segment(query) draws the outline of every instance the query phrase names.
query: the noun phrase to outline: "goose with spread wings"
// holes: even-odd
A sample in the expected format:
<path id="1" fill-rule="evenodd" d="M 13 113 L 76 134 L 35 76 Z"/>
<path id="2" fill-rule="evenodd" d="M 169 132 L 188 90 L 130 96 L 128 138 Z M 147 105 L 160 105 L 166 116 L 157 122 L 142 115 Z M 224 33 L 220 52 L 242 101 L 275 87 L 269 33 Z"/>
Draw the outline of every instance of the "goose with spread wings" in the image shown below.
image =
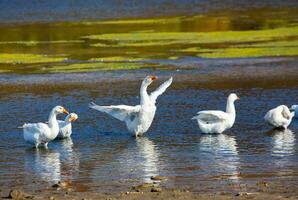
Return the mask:
<path id="1" fill-rule="evenodd" d="M 240 98 L 234 93 L 233 93 L 228 96 L 226 108 L 226 112 L 217 110 L 209 110 L 201 111 L 197 113 L 198 115 L 193 117 L 192 119 L 197 120 L 200 130 L 204 133 L 221 133 L 228 129 L 232 127 L 235 121 L 236 117 L 236 112 L 234 102 Z"/>
<path id="2" fill-rule="evenodd" d="M 89 105 L 90 108 L 97 110 L 101 112 L 104 112 L 121 121 L 125 122 L 128 130 L 132 134 L 137 137 L 143 135 L 143 133 L 147 132 L 150 127 L 155 115 L 156 109 L 156 101 L 158 97 L 165 92 L 167 88 L 171 85 L 172 81 L 172 77 L 165 82 L 161 85 L 153 92 L 149 95 L 147 92 L 147 88 L 153 81 L 158 78 L 155 76 L 146 76 L 141 85 L 140 92 L 140 105 L 133 106 L 123 105 L 99 106 L 92 102 Z"/>

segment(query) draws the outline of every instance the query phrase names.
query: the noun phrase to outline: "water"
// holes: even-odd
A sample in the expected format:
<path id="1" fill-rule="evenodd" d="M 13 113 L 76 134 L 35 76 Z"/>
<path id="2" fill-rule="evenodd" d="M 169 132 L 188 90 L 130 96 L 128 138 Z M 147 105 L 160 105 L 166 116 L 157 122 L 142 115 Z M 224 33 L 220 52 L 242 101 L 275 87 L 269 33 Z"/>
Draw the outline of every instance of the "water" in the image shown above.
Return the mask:
<path id="1" fill-rule="evenodd" d="M 14 83 L 2 77 L 1 82 L 5 82 L 7 90 L 2 90 L 0 107 L 1 131 L 2 139 L 0 143 L 0 184 L 6 187 L 19 186 L 32 190 L 38 191 L 50 186 L 58 181 L 70 180 L 77 184 L 77 191 L 114 191 L 126 189 L 130 186 L 145 182 L 151 182 L 150 177 L 160 175 L 168 178 L 164 184 L 168 187 L 185 187 L 195 191 L 232 190 L 231 185 L 253 182 L 259 178 L 275 181 L 297 181 L 298 149 L 296 135 L 298 128 L 297 120 L 290 126 L 290 130 L 284 132 L 275 130 L 271 132 L 271 127 L 264 123 L 263 117 L 267 110 L 277 105 L 283 104 L 290 105 L 297 102 L 297 86 L 283 87 L 273 87 L 269 84 L 265 87 L 247 88 L 236 85 L 226 87 L 222 89 L 212 89 L 212 83 L 203 87 L 197 85 L 203 82 L 199 78 L 199 70 L 188 77 L 196 82 L 188 82 L 183 78 L 185 71 L 178 72 L 168 71 L 163 72 L 145 71 L 134 71 L 121 75 L 117 72 L 113 72 L 104 74 L 100 73 L 61 75 L 61 84 L 55 85 L 59 76 L 48 77 L 44 83 L 38 82 L 39 76 L 21 76 L 22 82 Z M 131 137 L 123 123 L 102 113 L 89 109 L 87 105 L 92 101 L 102 105 L 121 104 L 135 105 L 139 102 L 138 91 L 141 80 L 144 75 L 153 73 L 158 74 L 161 80 L 149 87 L 150 91 L 171 75 L 175 75 L 173 85 L 158 100 L 156 117 L 149 131 L 141 138 L 136 139 Z M 40 149 L 36 151 L 23 141 L 22 131 L 16 127 L 26 122 L 46 121 L 49 111 L 55 104 L 61 104 L 71 111 L 78 113 L 79 119 L 73 125 L 73 132 L 72 139 L 54 141 L 49 144 L 49 150 Z M 236 102 L 237 118 L 234 127 L 223 134 L 215 135 L 207 135 L 201 134 L 195 121 L 191 121 L 191 117 L 195 115 L 197 111 L 205 109 L 224 109 L 227 95 L 232 92 L 236 92 L 242 100 Z M 85 76 L 85 82 L 78 81 L 77 76 Z M 73 82 L 67 81 L 70 77 L 74 78 Z M 90 81 L 96 76 L 98 80 Z"/>
<path id="2" fill-rule="evenodd" d="M 243 10 L 251 8 L 263 8 L 294 7 L 298 6 L 297 2 L 290 0 L 266 0 L 260 1 L 230 0 L 225 2 L 218 0 L 186 0 L 182 1 L 176 0 L 153 0 L 149 1 L 143 0 L 133 1 L 135 0 L 123 1 L 113 0 L 109 1 L 99 0 L 80 0 L 76 1 L 66 0 L 62 1 L 56 0 L 49 1 L 43 0 L 41 1 L 29 0 L 25 2 L 16 0 L 0 0 L 0 6 L 2 9 L 0 13 L 0 22 L 4 23 L 21 22 L 38 22 L 61 21 L 68 21 L 91 20 L 106 19 L 129 18 L 137 18 L 141 17 L 146 18 L 151 17 L 166 16 L 189 15 L 208 12 L 208 11 L 227 10 Z"/>

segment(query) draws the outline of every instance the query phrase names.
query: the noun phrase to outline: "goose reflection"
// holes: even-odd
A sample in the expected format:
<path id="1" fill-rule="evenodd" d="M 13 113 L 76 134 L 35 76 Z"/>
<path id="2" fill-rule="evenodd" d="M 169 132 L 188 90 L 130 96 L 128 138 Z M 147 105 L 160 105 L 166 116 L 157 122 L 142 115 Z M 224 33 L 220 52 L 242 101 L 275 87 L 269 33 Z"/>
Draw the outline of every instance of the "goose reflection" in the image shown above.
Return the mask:
<path id="1" fill-rule="evenodd" d="M 51 183 L 55 183 L 61 180 L 61 168 L 60 153 L 52 150 L 48 150 L 44 149 L 36 151 L 32 151 L 31 149 L 26 152 L 25 159 L 25 174 L 29 176 L 27 178 L 32 180 L 34 178 L 47 182 Z"/>
<path id="2" fill-rule="evenodd" d="M 281 157 L 292 155 L 295 153 L 295 136 L 293 132 L 289 129 L 282 130 L 280 129 L 274 129 L 267 133 L 272 136 L 272 148 L 271 152 L 272 156 L 276 156 Z"/>
<path id="3" fill-rule="evenodd" d="M 128 148 L 126 152 L 122 154 L 119 161 L 121 165 L 121 169 L 122 173 L 125 173 L 131 175 L 136 176 L 140 178 L 145 182 L 149 182 L 151 176 L 155 176 L 159 175 L 159 165 L 160 167 L 159 155 L 160 155 L 157 148 L 153 141 L 149 140 L 148 138 L 142 137 L 143 138 L 138 138 L 135 140 L 135 144 L 132 148 Z"/>
<path id="4" fill-rule="evenodd" d="M 217 135 L 202 135 L 200 139 L 200 160 L 201 158 L 203 163 L 202 165 L 206 167 L 206 171 L 210 173 L 213 176 L 227 176 L 231 179 L 238 180 L 239 170 L 239 158 L 236 141 L 234 137 L 223 134 L 219 134 Z"/>
<path id="5" fill-rule="evenodd" d="M 62 170 L 63 178 L 66 179 L 74 179 L 74 176 L 78 175 L 80 162 L 79 160 L 79 156 L 75 150 L 74 149 L 74 144 L 71 138 L 67 138 L 62 140 L 61 140 L 59 145 L 60 149 L 59 150 L 60 154 L 60 158 L 62 165 Z"/>

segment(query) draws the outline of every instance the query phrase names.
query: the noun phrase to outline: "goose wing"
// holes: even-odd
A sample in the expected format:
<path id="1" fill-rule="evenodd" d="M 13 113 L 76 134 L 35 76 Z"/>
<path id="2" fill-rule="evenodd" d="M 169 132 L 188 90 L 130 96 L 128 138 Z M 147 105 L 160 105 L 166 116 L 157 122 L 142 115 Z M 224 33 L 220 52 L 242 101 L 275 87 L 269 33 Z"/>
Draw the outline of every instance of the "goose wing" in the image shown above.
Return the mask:
<path id="1" fill-rule="evenodd" d="M 228 117 L 227 113 L 226 113 L 222 111 L 215 111 L 209 110 L 211 111 L 201 111 L 196 114 L 199 114 L 192 119 L 195 119 L 200 120 L 205 122 L 208 123 L 215 123 L 225 121 L 229 118 Z"/>
<path id="2" fill-rule="evenodd" d="M 27 123 L 23 125 L 22 128 L 29 132 L 36 133 L 36 132 L 43 133 L 41 132 L 45 131 L 46 127 L 47 128 L 49 127 L 44 123 Z"/>
<path id="3" fill-rule="evenodd" d="M 139 106 L 141 105 L 134 106 L 120 105 L 102 106 L 97 105 L 93 102 L 89 104 L 89 106 L 90 108 L 106 113 L 117 119 L 121 121 L 125 121 L 131 118 L 131 116 L 135 116 L 136 113 L 139 113 L 141 107 Z"/>
<path id="4" fill-rule="evenodd" d="M 172 77 L 166 81 L 162 84 L 154 91 L 150 94 L 150 98 L 153 103 L 155 103 L 157 98 L 166 91 L 166 90 L 171 84 L 173 79 Z"/>
<path id="5" fill-rule="evenodd" d="M 282 115 L 283 117 L 287 119 L 291 119 L 293 116 L 293 112 L 292 114 L 287 106 L 283 106 Z"/>

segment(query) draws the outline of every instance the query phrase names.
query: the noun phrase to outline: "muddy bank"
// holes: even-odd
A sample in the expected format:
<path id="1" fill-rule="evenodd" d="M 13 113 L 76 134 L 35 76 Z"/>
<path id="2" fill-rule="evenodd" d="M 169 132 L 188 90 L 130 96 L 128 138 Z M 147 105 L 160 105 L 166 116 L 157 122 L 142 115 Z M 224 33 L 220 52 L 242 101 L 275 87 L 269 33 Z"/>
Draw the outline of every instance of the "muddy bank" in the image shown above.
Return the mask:
<path id="1" fill-rule="evenodd" d="M 54 187 L 50 190 L 46 190 L 37 192 L 28 192 L 21 189 L 4 190 L 0 190 L 2 200 L 3 199 L 33 199 L 40 200 L 44 199 L 57 200 L 66 200 L 70 199 L 75 200 L 86 200 L 90 199 L 107 200 L 107 199 L 112 200 L 119 199 L 123 200 L 150 199 L 169 199 L 188 200 L 195 199 L 202 200 L 217 199 L 221 200 L 234 199 L 255 199 L 259 200 L 268 199 L 298 199 L 298 192 L 292 187 L 282 187 L 277 184 L 261 181 L 257 182 L 254 189 L 245 187 L 248 185 L 243 185 L 239 189 L 232 192 L 219 191 L 217 192 L 193 192 L 186 189 L 168 189 L 151 185 L 145 184 L 120 192 L 77 192 L 72 190 L 72 188 L 66 188 Z"/>

